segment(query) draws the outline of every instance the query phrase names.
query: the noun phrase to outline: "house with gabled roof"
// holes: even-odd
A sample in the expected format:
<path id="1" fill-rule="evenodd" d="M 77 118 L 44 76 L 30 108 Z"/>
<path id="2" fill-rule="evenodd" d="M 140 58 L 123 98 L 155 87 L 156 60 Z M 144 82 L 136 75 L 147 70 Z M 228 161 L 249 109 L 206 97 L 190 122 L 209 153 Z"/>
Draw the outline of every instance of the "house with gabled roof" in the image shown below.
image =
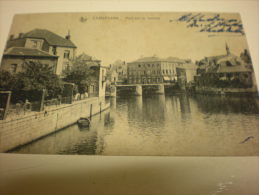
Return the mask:
<path id="1" fill-rule="evenodd" d="M 247 63 L 241 58 L 231 53 L 229 48 L 226 43 L 226 54 L 223 55 L 206 57 L 197 63 L 198 67 L 197 71 L 197 75 L 195 79 L 197 88 L 207 87 L 214 88 L 218 88 L 218 90 L 222 90 L 222 88 L 229 89 L 235 89 L 233 88 L 242 89 L 240 88 L 246 89 L 243 91 L 257 91 L 253 68 L 251 63 Z"/>
<path id="2" fill-rule="evenodd" d="M 47 65 L 52 68 L 53 72 L 56 72 L 58 56 L 50 54 L 47 52 L 40 50 L 36 48 L 15 47 L 14 47 L 10 47 L 12 48 L 9 48 L 4 52 L 0 68 L 9 72 L 12 74 L 19 73 L 17 72 L 21 72 L 24 70 L 24 66 L 26 63 L 30 63 L 32 61 L 36 61 L 42 64 Z"/>
<path id="3" fill-rule="evenodd" d="M 67 36 L 63 37 L 57 34 L 45 29 L 35 29 L 25 33 L 20 33 L 15 39 L 14 35 L 11 35 L 8 41 L 7 40 L 6 50 L 15 47 L 24 48 L 28 48 L 40 50 L 49 54 L 49 55 L 58 56 L 55 72 L 57 75 L 61 75 L 63 70 L 66 69 L 70 68 L 72 65 L 71 61 L 73 60 L 76 54 L 76 45 L 71 41 L 71 37 L 69 31 Z"/>

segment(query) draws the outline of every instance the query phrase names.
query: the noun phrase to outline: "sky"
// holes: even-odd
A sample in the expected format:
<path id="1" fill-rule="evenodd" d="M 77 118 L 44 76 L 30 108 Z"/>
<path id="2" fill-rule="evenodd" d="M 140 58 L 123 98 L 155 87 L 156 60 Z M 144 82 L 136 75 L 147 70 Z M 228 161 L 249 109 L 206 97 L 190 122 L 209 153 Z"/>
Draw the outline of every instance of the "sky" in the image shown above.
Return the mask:
<path id="1" fill-rule="evenodd" d="M 181 58 L 194 60 L 200 60 L 206 56 L 221 55 L 226 53 L 225 46 L 227 43 L 232 53 L 239 56 L 244 49 L 248 49 L 246 38 L 244 34 L 236 27 L 240 27 L 240 16 L 236 13 L 221 13 L 217 17 L 217 13 L 180 13 L 182 12 L 170 13 L 161 12 L 153 13 L 135 13 L 131 12 L 117 13 L 95 13 L 62 13 L 30 14 L 16 15 L 9 33 L 17 36 L 21 32 L 25 33 L 36 28 L 47 29 L 63 37 L 70 31 L 71 39 L 73 43 L 77 46 L 77 55 L 83 52 L 96 58 L 102 60 L 102 65 L 108 65 L 119 59 L 128 62 L 133 61 L 141 57 L 153 56 L 155 55 L 162 58 L 171 56 Z M 213 29 L 222 32 L 207 32 L 212 30 L 213 25 Z M 226 30 L 230 25 L 233 32 Z M 228 24 L 222 29 L 222 23 Z M 205 28 L 205 33 L 200 31 Z"/>

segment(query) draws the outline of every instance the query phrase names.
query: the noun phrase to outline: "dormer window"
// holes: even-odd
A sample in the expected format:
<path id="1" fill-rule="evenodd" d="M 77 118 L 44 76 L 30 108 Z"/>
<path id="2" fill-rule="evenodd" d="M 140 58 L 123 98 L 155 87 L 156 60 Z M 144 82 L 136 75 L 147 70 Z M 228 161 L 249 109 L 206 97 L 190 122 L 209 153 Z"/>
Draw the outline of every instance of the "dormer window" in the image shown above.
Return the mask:
<path id="1" fill-rule="evenodd" d="M 25 47 L 30 48 L 37 49 L 41 49 L 42 44 L 42 40 L 36 39 L 27 39 L 26 42 Z"/>
<path id="2" fill-rule="evenodd" d="M 40 41 L 36 40 L 31 40 L 32 46 L 32 48 L 39 48 L 40 44 Z"/>

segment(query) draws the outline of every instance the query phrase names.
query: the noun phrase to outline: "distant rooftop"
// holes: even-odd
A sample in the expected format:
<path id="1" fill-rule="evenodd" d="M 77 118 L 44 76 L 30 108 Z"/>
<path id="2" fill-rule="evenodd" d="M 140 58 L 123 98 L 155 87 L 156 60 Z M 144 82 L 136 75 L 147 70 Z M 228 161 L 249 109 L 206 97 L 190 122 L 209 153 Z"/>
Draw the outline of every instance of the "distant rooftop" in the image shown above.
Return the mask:
<path id="1" fill-rule="evenodd" d="M 69 39 L 64 38 L 48 30 L 44 29 L 35 29 L 33 30 L 28 32 L 22 35 L 22 38 L 34 38 L 45 39 L 49 44 L 54 46 L 69 47 L 76 48 L 75 44 Z"/>
<path id="2" fill-rule="evenodd" d="M 43 57 L 58 58 L 58 56 L 52 55 L 44 51 L 37 49 L 33 48 L 17 47 L 12 47 L 8 49 L 4 52 L 4 56 L 26 56 L 39 57 Z"/>
<path id="3" fill-rule="evenodd" d="M 166 61 L 171 62 L 184 63 L 191 62 L 191 60 L 187 59 L 180 59 L 176 57 L 160 58 L 156 56 L 151 56 L 153 57 L 147 57 L 139 58 L 139 59 L 129 63 L 144 62 L 157 62 Z"/>
<path id="4" fill-rule="evenodd" d="M 230 73 L 245 72 L 252 72 L 252 68 L 251 70 L 250 68 L 243 65 L 237 65 L 235 66 L 220 66 L 216 72 L 219 73 Z"/>
<path id="5" fill-rule="evenodd" d="M 99 62 L 102 60 L 99 60 L 92 56 L 88 55 L 84 53 L 83 53 L 78 56 L 76 57 L 79 59 L 85 61 L 94 61 Z"/>

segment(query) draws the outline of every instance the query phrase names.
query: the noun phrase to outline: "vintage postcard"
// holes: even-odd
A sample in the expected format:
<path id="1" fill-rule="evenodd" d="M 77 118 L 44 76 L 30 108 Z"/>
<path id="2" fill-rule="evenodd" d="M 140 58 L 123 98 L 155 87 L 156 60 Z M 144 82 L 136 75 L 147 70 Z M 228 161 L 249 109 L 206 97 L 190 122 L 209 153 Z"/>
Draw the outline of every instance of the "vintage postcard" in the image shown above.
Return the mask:
<path id="1" fill-rule="evenodd" d="M 71 154 L 94 155 L 135 155 L 194 156 L 259 156 L 259 102 L 257 86 L 251 57 L 240 15 L 236 13 L 162 12 L 93 12 L 91 13 L 56 13 L 15 15 L 0 65 L 0 152 L 31 154 Z"/>

